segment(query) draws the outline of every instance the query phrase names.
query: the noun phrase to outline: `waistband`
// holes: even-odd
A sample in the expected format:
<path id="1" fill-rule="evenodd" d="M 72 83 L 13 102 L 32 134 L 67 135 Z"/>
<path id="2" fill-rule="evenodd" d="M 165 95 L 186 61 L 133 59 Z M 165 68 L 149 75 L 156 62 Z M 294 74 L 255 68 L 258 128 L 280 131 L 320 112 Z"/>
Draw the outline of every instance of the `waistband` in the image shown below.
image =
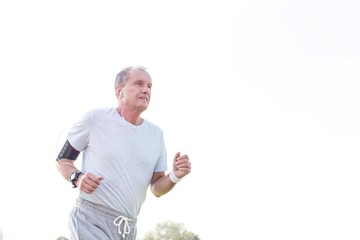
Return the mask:
<path id="1" fill-rule="evenodd" d="M 76 201 L 76 205 L 78 206 L 82 206 L 91 208 L 97 211 L 110 217 L 116 218 L 120 216 L 126 217 L 130 223 L 135 223 L 137 222 L 137 220 L 131 217 L 124 213 L 113 209 L 106 206 L 91 202 L 83 198 L 79 197 Z"/>

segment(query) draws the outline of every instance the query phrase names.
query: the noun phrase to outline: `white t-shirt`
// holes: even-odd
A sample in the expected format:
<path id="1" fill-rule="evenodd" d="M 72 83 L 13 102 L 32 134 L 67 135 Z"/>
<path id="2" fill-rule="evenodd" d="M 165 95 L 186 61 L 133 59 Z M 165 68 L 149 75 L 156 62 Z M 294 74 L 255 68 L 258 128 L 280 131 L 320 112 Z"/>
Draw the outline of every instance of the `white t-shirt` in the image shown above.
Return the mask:
<path id="1" fill-rule="evenodd" d="M 68 135 L 68 140 L 73 147 L 78 151 L 82 151 L 83 159 L 81 171 L 84 173 L 88 172 L 105 177 L 98 188 L 93 194 L 87 194 L 81 191 L 79 192 L 81 197 L 92 202 L 104 205 L 121 212 L 125 213 L 134 218 L 136 218 L 145 199 L 147 190 L 151 179 L 154 172 L 167 171 L 167 158 L 162 129 L 146 120 L 145 119 L 141 125 L 135 126 L 126 121 L 120 116 L 115 108 L 108 109 L 95 109 L 86 113 L 84 117 L 71 128 Z"/>

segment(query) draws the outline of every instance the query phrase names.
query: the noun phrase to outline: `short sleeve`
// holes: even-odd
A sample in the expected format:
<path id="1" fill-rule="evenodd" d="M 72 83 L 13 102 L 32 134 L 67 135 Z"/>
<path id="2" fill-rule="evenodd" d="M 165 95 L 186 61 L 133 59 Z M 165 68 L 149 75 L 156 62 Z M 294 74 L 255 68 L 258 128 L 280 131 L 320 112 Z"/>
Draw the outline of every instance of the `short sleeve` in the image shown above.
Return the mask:
<path id="1" fill-rule="evenodd" d="M 68 136 L 68 140 L 71 145 L 77 150 L 79 151 L 83 151 L 85 149 L 89 142 L 91 126 L 91 118 L 92 120 L 93 111 L 88 111 L 82 118 L 82 119 L 75 123 L 69 131 Z"/>

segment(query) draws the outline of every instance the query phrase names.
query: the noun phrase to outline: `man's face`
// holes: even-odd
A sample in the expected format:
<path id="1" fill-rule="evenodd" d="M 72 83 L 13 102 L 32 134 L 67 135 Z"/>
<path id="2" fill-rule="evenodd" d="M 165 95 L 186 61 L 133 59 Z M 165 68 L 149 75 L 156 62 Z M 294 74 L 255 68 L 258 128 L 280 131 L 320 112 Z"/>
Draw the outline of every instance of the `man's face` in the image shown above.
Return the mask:
<path id="1" fill-rule="evenodd" d="M 123 97 L 123 103 L 127 106 L 133 108 L 134 110 L 138 110 L 142 111 L 146 110 L 150 101 L 151 95 L 152 80 L 148 74 L 142 70 L 138 70 L 134 69 L 135 70 L 129 70 L 127 82 L 126 80 L 125 85 L 122 89 Z"/>

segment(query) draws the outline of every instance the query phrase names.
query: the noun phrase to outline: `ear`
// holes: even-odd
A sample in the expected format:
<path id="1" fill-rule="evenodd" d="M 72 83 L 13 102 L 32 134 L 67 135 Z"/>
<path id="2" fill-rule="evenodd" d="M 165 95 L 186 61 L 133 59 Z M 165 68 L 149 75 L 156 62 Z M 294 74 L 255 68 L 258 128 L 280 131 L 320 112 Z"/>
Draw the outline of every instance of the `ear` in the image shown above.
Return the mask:
<path id="1" fill-rule="evenodd" d="M 122 94 L 120 93 L 122 89 L 120 86 L 116 86 L 115 89 L 115 94 L 117 98 Z"/>

